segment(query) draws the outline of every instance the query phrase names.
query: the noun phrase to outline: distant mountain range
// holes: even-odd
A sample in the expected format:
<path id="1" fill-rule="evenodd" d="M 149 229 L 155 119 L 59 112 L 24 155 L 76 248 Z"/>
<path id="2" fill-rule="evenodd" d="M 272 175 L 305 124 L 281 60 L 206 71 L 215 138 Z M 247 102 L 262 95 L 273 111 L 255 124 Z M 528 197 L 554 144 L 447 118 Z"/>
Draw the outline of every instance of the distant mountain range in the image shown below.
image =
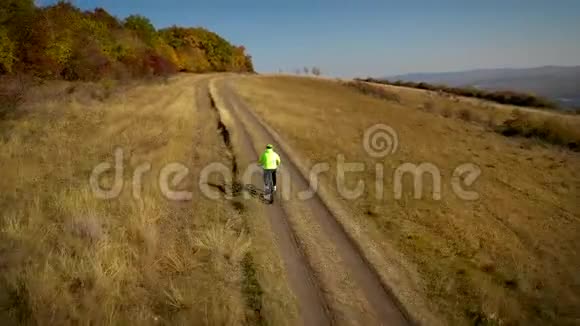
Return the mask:
<path id="1" fill-rule="evenodd" d="M 509 90 L 532 93 L 557 101 L 564 107 L 580 107 L 580 66 L 545 66 L 541 67 L 518 69 L 514 68 L 490 69 L 483 69 L 454 72 L 428 73 L 416 73 L 384 77 L 390 81 L 403 80 L 403 81 L 424 82 L 434 84 L 444 84 L 457 87 L 468 86 L 490 90 Z"/>

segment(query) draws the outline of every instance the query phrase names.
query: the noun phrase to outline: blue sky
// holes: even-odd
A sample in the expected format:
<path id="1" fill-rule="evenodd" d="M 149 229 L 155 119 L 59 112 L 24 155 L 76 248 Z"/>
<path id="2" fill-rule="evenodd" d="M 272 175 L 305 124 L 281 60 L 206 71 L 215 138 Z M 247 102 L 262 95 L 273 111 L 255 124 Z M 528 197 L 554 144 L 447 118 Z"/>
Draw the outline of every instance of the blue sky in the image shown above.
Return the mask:
<path id="1" fill-rule="evenodd" d="M 349 1 L 334 0 L 238 1 L 211 0 L 207 1 L 177 0 L 72 0 L 74 4 L 84 9 L 102 7 L 120 18 L 133 14 L 140 14 L 148 17 L 159 28 L 175 25 L 186 26 L 203 26 L 220 34 L 233 43 L 246 46 L 253 57 L 256 70 L 260 72 L 292 71 L 299 66 L 319 66 L 325 74 L 336 76 L 381 76 L 412 72 L 450 71 L 479 68 L 524 67 L 547 65 L 580 65 L 580 0 L 549 0 L 425 1 L 373 1 L 369 0 Z M 52 0 L 37 0 L 42 5 Z"/>

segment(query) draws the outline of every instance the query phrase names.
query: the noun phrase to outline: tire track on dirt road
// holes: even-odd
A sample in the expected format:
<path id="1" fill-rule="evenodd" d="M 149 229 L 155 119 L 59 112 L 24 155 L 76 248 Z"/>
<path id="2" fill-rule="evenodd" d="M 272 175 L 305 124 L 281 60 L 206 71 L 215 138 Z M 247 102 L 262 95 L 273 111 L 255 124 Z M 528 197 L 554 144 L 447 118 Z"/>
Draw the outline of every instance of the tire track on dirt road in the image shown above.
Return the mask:
<path id="1" fill-rule="evenodd" d="M 307 260 L 296 236 L 287 221 L 286 215 L 280 205 L 270 205 L 265 209 L 270 221 L 272 230 L 275 235 L 280 252 L 284 261 L 290 286 L 300 305 L 301 317 L 304 325 L 310 325 L 314 326 L 335 324 L 331 310 L 323 295 L 317 280 Z M 236 118 L 233 126 L 228 126 L 238 133 L 236 138 L 229 138 L 231 149 L 236 152 L 248 154 L 237 157 L 237 164 L 243 163 L 251 164 L 258 155 L 250 142 L 249 136 L 246 130 Z M 211 106 L 218 110 L 209 88 L 208 82 L 200 83 L 198 97 L 202 98 L 197 102 L 211 110 Z M 261 184 L 261 179 L 256 174 L 252 180 L 254 184 Z"/>
<path id="2" fill-rule="evenodd" d="M 349 235 L 322 199 L 317 195 L 305 202 L 312 210 L 318 224 L 326 231 L 327 237 L 336 247 L 348 269 L 369 303 L 376 314 L 378 321 L 381 325 L 408 325 L 414 323 L 406 311 L 392 293 L 389 287 L 384 284 L 374 267 L 367 259 L 357 242 Z M 268 139 L 278 144 L 278 151 L 286 160 L 285 165 L 289 172 L 292 179 L 300 189 L 308 189 L 310 185 L 307 178 L 303 175 L 287 153 L 287 147 L 283 141 L 269 129 L 237 95 L 229 84 L 231 80 L 220 83 L 220 92 L 223 96 L 228 107 L 236 118 L 238 125 L 242 119 L 247 122 L 246 128 L 257 130 Z M 252 153 L 256 153 L 250 142 L 249 134 L 245 133 L 242 137 L 246 143 L 245 147 Z M 300 302 L 303 307 L 305 304 Z"/>

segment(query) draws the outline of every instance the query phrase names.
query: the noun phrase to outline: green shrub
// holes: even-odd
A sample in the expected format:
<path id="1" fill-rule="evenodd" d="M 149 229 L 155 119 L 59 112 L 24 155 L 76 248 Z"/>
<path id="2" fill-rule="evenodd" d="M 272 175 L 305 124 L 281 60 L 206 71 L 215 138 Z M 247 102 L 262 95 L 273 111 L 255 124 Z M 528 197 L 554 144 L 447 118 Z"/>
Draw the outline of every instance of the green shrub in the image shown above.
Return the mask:
<path id="1" fill-rule="evenodd" d="M 126 18 L 123 24 L 125 28 L 134 31 L 147 45 L 152 45 L 154 39 L 156 35 L 156 30 L 148 18 L 138 15 L 131 15 Z"/>
<path id="2" fill-rule="evenodd" d="M 458 111 L 457 117 L 462 120 L 467 121 L 471 121 L 472 119 L 472 113 L 469 109 L 463 108 Z"/>

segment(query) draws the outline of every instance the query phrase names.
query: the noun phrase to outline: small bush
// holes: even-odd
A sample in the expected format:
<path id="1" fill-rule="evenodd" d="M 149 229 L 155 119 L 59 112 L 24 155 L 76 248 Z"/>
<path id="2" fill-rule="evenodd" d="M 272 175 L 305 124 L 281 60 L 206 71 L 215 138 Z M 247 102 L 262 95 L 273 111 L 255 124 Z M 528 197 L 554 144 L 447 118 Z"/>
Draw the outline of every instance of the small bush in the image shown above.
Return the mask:
<path id="1" fill-rule="evenodd" d="M 61 74 L 64 79 L 71 81 L 76 80 L 91 81 L 98 80 L 105 77 L 108 74 L 110 74 L 110 68 L 111 64 L 108 58 L 99 51 L 96 44 L 93 43 L 81 48 L 75 49 L 71 58 Z"/>
<path id="2" fill-rule="evenodd" d="M 471 110 L 464 108 L 463 108 L 459 110 L 458 113 L 457 117 L 465 121 L 472 121 L 473 117 Z"/>
<path id="3" fill-rule="evenodd" d="M 382 87 L 373 86 L 367 83 L 358 81 L 348 82 L 344 84 L 347 86 L 356 89 L 363 94 L 372 96 L 381 99 L 395 102 L 400 103 L 400 99 L 399 95 Z"/>
<path id="4" fill-rule="evenodd" d="M 561 117 L 554 116 L 550 117 L 535 118 L 526 113 L 524 113 L 519 110 L 514 110 L 511 117 L 502 124 L 496 127 L 496 131 L 507 137 L 518 136 L 528 138 L 535 138 L 543 140 L 553 144 L 567 147 L 572 150 L 580 151 L 580 130 L 573 125 L 568 121 Z"/>
<path id="5" fill-rule="evenodd" d="M 114 80 L 110 79 L 105 79 L 101 81 L 101 85 L 103 89 L 103 95 L 105 99 L 109 98 L 112 94 L 117 84 Z"/>
<path id="6" fill-rule="evenodd" d="M 453 116 L 453 112 L 452 111 L 449 107 L 444 107 L 441 111 L 441 115 L 446 118 L 449 118 Z"/>
<path id="7" fill-rule="evenodd" d="M 311 71 L 313 75 L 314 74 L 315 76 L 319 76 L 321 75 L 321 71 L 320 68 L 316 67 L 312 67 Z"/>
<path id="8" fill-rule="evenodd" d="M 495 108 L 489 108 L 487 112 L 487 116 L 486 123 L 488 127 L 493 129 L 494 128 L 497 126 L 497 113 Z"/>
<path id="9" fill-rule="evenodd" d="M 176 65 L 168 59 L 156 54 L 151 54 L 148 58 L 147 65 L 152 68 L 152 74 L 156 76 L 160 76 L 164 77 L 175 73 L 179 70 Z"/>
<path id="10" fill-rule="evenodd" d="M 0 120 L 1 120 L 15 113 L 17 108 L 23 101 L 26 90 L 30 85 L 32 83 L 29 79 L 22 76 L 9 76 L 11 77 L 0 78 Z"/>
<path id="11" fill-rule="evenodd" d="M 430 101 L 426 101 L 420 108 L 420 110 L 427 112 L 433 113 L 435 110 L 435 104 L 433 101 L 429 100 Z"/>

